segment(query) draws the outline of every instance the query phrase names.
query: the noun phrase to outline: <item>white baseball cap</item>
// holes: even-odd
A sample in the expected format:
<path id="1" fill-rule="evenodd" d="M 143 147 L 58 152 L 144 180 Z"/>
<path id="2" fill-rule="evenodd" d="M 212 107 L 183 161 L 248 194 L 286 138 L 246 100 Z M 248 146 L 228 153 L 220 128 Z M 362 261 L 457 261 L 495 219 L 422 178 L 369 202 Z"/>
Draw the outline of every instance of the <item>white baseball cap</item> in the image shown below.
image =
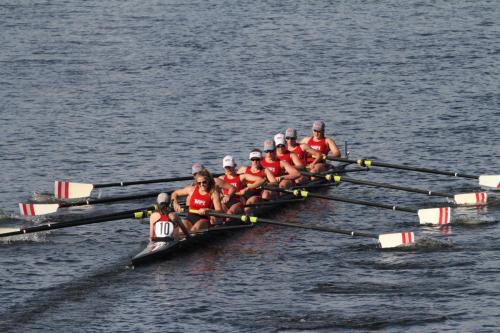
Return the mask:
<path id="1" fill-rule="evenodd" d="M 276 146 L 281 145 L 286 145 L 285 137 L 284 134 L 280 133 L 279 133 L 274 136 L 274 142 Z"/>
<path id="2" fill-rule="evenodd" d="M 233 167 L 233 169 L 236 165 L 236 164 L 233 157 L 230 155 L 228 155 L 223 158 L 223 167 Z"/>
<path id="3" fill-rule="evenodd" d="M 249 158 L 250 160 L 254 158 L 262 159 L 262 153 L 259 151 L 252 151 L 251 153 L 250 151 Z"/>

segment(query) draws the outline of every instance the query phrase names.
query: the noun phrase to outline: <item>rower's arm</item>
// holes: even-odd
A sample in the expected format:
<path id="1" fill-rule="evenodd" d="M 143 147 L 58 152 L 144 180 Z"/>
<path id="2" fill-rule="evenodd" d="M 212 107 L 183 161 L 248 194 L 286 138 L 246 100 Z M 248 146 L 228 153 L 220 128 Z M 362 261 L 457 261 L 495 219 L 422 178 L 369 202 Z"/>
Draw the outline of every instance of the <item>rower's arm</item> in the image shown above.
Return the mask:
<path id="1" fill-rule="evenodd" d="M 228 183 L 222 179 L 218 178 L 215 178 L 215 182 L 218 187 L 220 188 L 227 189 L 228 191 L 228 196 L 233 196 L 236 191 L 236 188 L 232 185 Z"/>
<path id="2" fill-rule="evenodd" d="M 336 158 L 340 157 L 341 156 L 341 152 L 340 150 L 333 139 L 329 138 L 327 138 L 326 141 L 328 145 L 332 156 Z"/>
<path id="3" fill-rule="evenodd" d="M 269 169 L 265 168 L 264 167 L 264 172 L 269 183 L 275 183 L 273 184 L 277 183 L 277 179 L 276 178 Z"/>
<path id="4" fill-rule="evenodd" d="M 252 182 L 252 184 L 248 184 L 246 187 L 246 188 L 251 189 L 255 189 L 261 186 L 265 183 L 265 178 L 263 178 L 258 176 L 247 174 L 245 174 L 240 176 L 240 180 Z"/>
<path id="5" fill-rule="evenodd" d="M 178 201 L 178 197 L 187 196 L 189 196 L 192 192 L 194 188 L 192 185 L 190 185 L 183 188 L 174 191 L 171 195 L 171 200 L 173 207 L 176 212 L 178 212 L 182 211 L 182 207 L 180 205 Z"/>
<path id="6" fill-rule="evenodd" d="M 299 157 L 295 153 L 291 152 L 290 155 L 291 159 L 293 163 L 293 168 L 294 166 L 297 170 L 301 170 L 304 169 L 304 166 L 302 162 Z"/>
<path id="7" fill-rule="evenodd" d="M 280 177 L 281 179 L 292 180 L 296 179 L 300 177 L 300 172 L 295 168 L 285 161 L 280 161 L 281 166 L 285 171 L 288 174 L 284 174 L 286 175 Z"/>

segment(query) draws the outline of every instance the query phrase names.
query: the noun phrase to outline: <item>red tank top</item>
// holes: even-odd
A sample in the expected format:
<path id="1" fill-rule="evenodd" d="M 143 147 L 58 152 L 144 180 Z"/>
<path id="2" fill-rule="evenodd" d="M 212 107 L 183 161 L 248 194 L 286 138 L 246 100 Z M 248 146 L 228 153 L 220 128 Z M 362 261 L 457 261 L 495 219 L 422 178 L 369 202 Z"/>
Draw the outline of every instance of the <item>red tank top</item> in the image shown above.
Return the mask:
<path id="1" fill-rule="evenodd" d="M 314 141 L 312 136 L 307 143 L 310 147 L 317 151 L 321 154 L 327 154 L 329 150 L 328 144 L 326 142 L 326 138 L 323 138 L 318 141 Z M 312 162 L 316 159 L 315 158 L 309 155 L 307 159 L 308 164 Z"/>
<path id="2" fill-rule="evenodd" d="M 274 176 L 277 177 L 281 175 L 282 174 L 281 165 L 279 160 L 271 162 L 267 162 L 264 158 L 261 162 L 261 165 L 267 169 L 269 169 Z"/>
<path id="3" fill-rule="evenodd" d="M 189 209 L 197 210 L 203 208 L 213 209 L 213 204 L 210 193 L 209 193 L 203 195 L 199 193 L 199 189 L 197 185 L 190 197 L 189 204 Z"/>
<path id="4" fill-rule="evenodd" d="M 256 176 L 263 178 L 265 178 L 264 170 L 262 169 L 261 169 L 257 172 L 252 172 L 251 167 L 252 166 L 247 166 L 245 170 L 245 174 L 248 174 Z M 254 182 L 247 181 L 248 184 L 252 184 Z"/>
<path id="5" fill-rule="evenodd" d="M 291 157 L 290 151 L 286 150 L 284 154 L 281 154 L 281 155 L 277 153 L 276 155 L 279 161 L 285 161 L 292 165 L 293 165 L 293 163 Z"/>
<path id="6" fill-rule="evenodd" d="M 225 174 L 223 180 L 228 183 L 232 185 L 236 188 L 236 192 L 238 192 L 242 189 L 243 185 L 240 179 L 239 175 L 236 176 L 231 179 L 226 175 Z M 222 189 L 222 191 L 224 195 L 228 194 L 229 190 L 227 189 Z"/>
<path id="7" fill-rule="evenodd" d="M 297 155 L 301 162 L 305 163 L 306 161 L 306 155 L 304 151 L 302 149 L 300 145 L 298 145 L 291 149 L 290 148 L 290 147 L 287 148 L 289 151 L 294 153 Z"/>

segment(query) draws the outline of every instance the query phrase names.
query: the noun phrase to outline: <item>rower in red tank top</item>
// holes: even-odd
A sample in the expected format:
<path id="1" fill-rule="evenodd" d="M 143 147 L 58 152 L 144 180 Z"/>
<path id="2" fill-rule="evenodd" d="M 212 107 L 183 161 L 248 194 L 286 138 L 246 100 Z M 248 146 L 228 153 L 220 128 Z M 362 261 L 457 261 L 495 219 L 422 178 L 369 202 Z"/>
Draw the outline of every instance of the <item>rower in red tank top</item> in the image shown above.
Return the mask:
<path id="1" fill-rule="evenodd" d="M 245 175 L 258 177 L 270 183 L 276 183 L 276 180 L 274 176 L 271 171 L 265 168 L 261 165 L 262 157 L 262 153 L 259 149 L 255 148 L 250 152 L 249 157 L 251 164 L 245 167 L 240 168 L 237 173 L 241 175 Z M 245 183 L 248 189 L 244 196 L 247 199 L 246 204 L 254 203 L 258 202 L 262 199 L 266 200 L 271 198 L 271 192 L 267 190 L 263 190 L 256 188 L 251 188 L 256 186 L 252 180 L 248 179 Z M 244 209 L 248 211 L 248 208 Z"/>
<path id="2" fill-rule="evenodd" d="M 258 198 L 250 198 L 255 196 L 261 192 L 257 188 L 264 184 L 265 180 L 263 176 L 262 177 L 254 174 L 238 174 L 235 169 L 236 164 L 232 156 L 228 155 L 223 158 L 223 164 L 225 175 L 218 177 L 227 183 L 230 184 L 235 188 L 235 192 L 233 194 L 223 190 L 223 194 L 224 194 L 222 202 L 224 211 L 228 214 L 236 214 L 242 212 L 245 205 L 257 202 Z M 258 174 L 264 175 L 261 169 L 256 172 Z"/>
<path id="3" fill-rule="evenodd" d="M 294 152 L 299 158 L 304 167 L 307 163 L 307 154 L 313 154 L 317 152 L 306 144 L 297 142 L 297 131 L 292 128 L 288 128 L 285 132 L 285 139 L 287 144 L 287 148 L 290 152 Z"/>
<path id="4" fill-rule="evenodd" d="M 285 134 L 279 133 L 274 136 L 274 141 L 276 148 L 276 156 L 278 160 L 287 162 L 289 164 L 293 167 L 299 172 L 304 169 L 304 164 L 298 156 L 294 153 L 289 151 L 286 147 L 286 143 Z M 301 184 L 307 181 L 309 179 L 306 177 L 301 175 L 301 176 L 293 181 L 293 182 L 297 184 Z"/>
<path id="5" fill-rule="evenodd" d="M 341 153 L 335 142 L 332 138 L 325 137 L 324 133 L 325 131 L 325 126 L 324 122 L 320 121 L 314 121 L 312 128 L 313 133 L 312 136 L 306 137 L 301 141 L 302 144 L 306 144 L 317 152 L 312 154 L 308 151 L 307 163 L 308 163 L 307 167 L 311 172 L 315 173 L 327 170 L 327 166 L 323 157 L 329 154 L 333 157 L 340 157 Z"/>
<path id="6" fill-rule="evenodd" d="M 289 187 L 295 179 L 301 178 L 300 172 L 287 162 L 279 160 L 276 155 L 276 148 L 273 140 L 266 140 L 264 143 L 265 156 L 261 163 L 266 169 L 270 170 L 273 175 L 276 179 L 280 187 Z"/>
<path id="7" fill-rule="evenodd" d="M 196 213 L 190 212 L 186 218 L 180 219 L 173 214 L 168 215 L 170 219 L 183 223 L 187 230 L 194 232 L 206 228 L 217 223 L 217 219 L 212 216 L 210 217 L 206 215 L 207 210 L 213 210 L 217 212 L 222 212 L 222 209 L 220 197 L 218 190 L 216 190 L 215 181 L 211 174 L 205 169 L 203 169 L 195 174 L 195 184 L 184 187 L 173 192 L 171 196 L 172 202 L 175 212 L 182 212 L 183 210 L 177 200 L 179 196 L 185 196 L 189 198 L 187 202 L 190 211 L 196 209 Z"/>

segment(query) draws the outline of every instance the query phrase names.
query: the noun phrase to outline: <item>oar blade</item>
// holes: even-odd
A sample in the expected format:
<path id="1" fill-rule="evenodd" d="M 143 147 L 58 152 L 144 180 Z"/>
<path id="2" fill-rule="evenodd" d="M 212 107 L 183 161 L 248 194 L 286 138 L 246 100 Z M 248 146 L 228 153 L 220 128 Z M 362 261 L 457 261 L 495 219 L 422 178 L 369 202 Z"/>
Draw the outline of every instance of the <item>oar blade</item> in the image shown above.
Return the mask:
<path id="1" fill-rule="evenodd" d="M 439 208 L 422 209 L 418 210 L 418 215 L 420 224 L 426 224 L 445 225 L 451 222 L 451 207 L 441 207 Z"/>
<path id="2" fill-rule="evenodd" d="M 392 248 L 399 247 L 410 246 L 415 243 L 414 232 L 400 232 L 402 233 L 381 234 L 378 238 L 381 248 Z"/>
<path id="3" fill-rule="evenodd" d="M 500 175 L 480 175 L 479 178 L 479 184 L 482 186 L 493 188 L 500 189 Z"/>
<path id="4" fill-rule="evenodd" d="M 43 215 L 52 213 L 56 212 L 60 205 L 56 204 L 33 204 L 19 203 L 20 213 L 23 216 L 30 216 Z"/>
<path id="5" fill-rule="evenodd" d="M 479 206 L 486 205 L 487 201 L 487 197 L 488 197 L 486 192 L 478 192 L 476 193 L 466 193 L 454 195 L 454 200 L 457 205 Z"/>
<path id="6" fill-rule="evenodd" d="M 62 200 L 66 199 L 70 199 L 81 198 L 89 197 L 92 190 L 94 186 L 93 184 L 81 183 L 77 183 L 66 181 L 61 181 L 57 180 L 55 183 L 55 197 Z"/>
<path id="7" fill-rule="evenodd" d="M 0 235 L 5 234 L 16 232 L 18 232 L 22 229 L 18 228 L 13 228 L 5 227 L 1 227 L 0 230 Z"/>

